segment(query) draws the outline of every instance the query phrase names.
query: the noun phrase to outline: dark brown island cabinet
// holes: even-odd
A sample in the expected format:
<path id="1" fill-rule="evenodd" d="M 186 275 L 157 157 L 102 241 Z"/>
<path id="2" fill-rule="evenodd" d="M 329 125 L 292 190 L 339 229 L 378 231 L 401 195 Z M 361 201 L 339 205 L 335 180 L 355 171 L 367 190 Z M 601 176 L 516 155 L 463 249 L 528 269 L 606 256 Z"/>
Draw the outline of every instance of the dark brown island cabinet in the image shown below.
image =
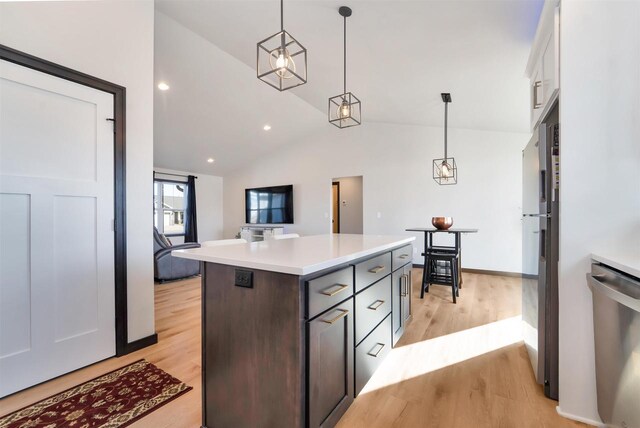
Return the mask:
<path id="1" fill-rule="evenodd" d="M 367 235 L 322 235 L 280 241 L 244 244 L 226 252 L 215 247 L 183 251 L 179 256 L 203 260 L 202 291 L 202 312 L 203 428 L 231 427 L 334 427 L 402 335 L 411 315 L 411 271 L 413 254 L 412 237 L 372 237 L 367 241 Z M 299 252 L 306 249 L 310 251 L 309 257 Z"/>

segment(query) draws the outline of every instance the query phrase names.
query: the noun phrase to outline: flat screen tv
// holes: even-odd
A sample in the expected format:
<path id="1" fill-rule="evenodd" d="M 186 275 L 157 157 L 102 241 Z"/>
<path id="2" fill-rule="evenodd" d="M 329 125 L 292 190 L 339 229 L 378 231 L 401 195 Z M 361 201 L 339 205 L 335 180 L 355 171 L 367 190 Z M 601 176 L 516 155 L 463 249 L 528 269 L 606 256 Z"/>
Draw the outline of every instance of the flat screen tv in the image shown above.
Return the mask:
<path id="1" fill-rule="evenodd" d="M 282 186 L 277 186 L 249 189 L 245 189 L 245 202 L 246 224 L 291 224 L 294 222 L 293 209 L 293 185 L 284 185 Z"/>

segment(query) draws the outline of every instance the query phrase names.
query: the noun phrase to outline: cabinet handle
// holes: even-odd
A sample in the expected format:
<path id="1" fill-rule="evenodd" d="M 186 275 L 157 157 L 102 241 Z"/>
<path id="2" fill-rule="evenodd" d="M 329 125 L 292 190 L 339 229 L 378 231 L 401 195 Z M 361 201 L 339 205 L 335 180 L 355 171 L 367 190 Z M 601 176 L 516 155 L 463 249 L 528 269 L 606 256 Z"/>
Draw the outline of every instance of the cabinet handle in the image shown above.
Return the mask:
<path id="1" fill-rule="evenodd" d="M 409 254 L 403 254 L 399 256 L 399 258 L 404 259 L 408 258 L 409 256 Z"/>
<path id="2" fill-rule="evenodd" d="M 334 296 L 342 291 L 346 290 L 349 286 L 350 285 L 336 284 L 320 292 L 322 293 L 322 294 L 330 297 Z"/>
<path id="3" fill-rule="evenodd" d="M 381 266 L 377 266 L 370 269 L 369 272 L 372 273 L 376 274 L 385 269 L 385 266 L 379 265 Z"/>
<path id="4" fill-rule="evenodd" d="M 377 300 L 367 307 L 369 308 L 367 309 L 376 310 L 386 302 L 383 300 Z"/>
<path id="5" fill-rule="evenodd" d="M 381 343 L 377 343 L 367 354 L 375 358 L 375 357 L 379 356 L 378 355 L 382 350 L 385 346 L 385 344 Z M 379 347 L 375 353 L 373 352 L 376 347 L 378 347 L 379 345 Z"/>
<path id="6" fill-rule="evenodd" d="M 542 87 L 542 81 L 535 81 L 533 87 L 533 109 L 538 109 L 542 107 L 542 102 L 541 104 L 538 100 L 538 89 Z"/>
<path id="7" fill-rule="evenodd" d="M 340 319 L 346 316 L 349 312 L 348 310 L 341 309 L 337 309 L 337 311 L 341 312 L 340 314 L 335 317 L 331 319 L 322 319 L 321 321 L 329 324 L 333 324 L 334 323 Z"/>
<path id="8" fill-rule="evenodd" d="M 407 296 L 407 275 L 405 274 L 404 273 L 401 277 L 401 296 L 403 297 Z"/>
<path id="9" fill-rule="evenodd" d="M 405 274 L 405 292 L 404 296 L 408 296 L 409 294 L 409 275 L 407 274 Z"/>

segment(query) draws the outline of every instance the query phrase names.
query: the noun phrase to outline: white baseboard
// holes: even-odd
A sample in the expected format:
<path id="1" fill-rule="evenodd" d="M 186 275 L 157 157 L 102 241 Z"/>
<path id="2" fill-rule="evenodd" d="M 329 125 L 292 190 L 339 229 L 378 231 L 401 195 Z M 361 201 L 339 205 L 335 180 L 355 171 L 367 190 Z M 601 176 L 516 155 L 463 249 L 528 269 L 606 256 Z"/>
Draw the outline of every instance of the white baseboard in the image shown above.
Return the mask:
<path id="1" fill-rule="evenodd" d="M 559 415 L 565 418 L 573 420 L 601 428 L 606 428 L 606 426 L 603 422 L 590 419 L 563 412 L 560 406 L 556 406 L 556 410 Z"/>

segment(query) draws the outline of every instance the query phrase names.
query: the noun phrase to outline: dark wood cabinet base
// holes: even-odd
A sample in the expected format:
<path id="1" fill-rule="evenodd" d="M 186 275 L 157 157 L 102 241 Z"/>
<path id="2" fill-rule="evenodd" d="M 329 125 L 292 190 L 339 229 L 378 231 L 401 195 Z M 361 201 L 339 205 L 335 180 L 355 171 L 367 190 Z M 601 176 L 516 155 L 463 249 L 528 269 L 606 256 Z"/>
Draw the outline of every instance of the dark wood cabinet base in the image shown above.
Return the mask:
<path id="1" fill-rule="evenodd" d="M 265 271 L 253 270 L 253 288 L 235 286 L 235 267 L 209 263 L 205 263 L 203 282 L 203 426 L 210 428 L 225 427 L 301 427 L 305 425 L 304 404 L 305 366 L 303 308 L 300 284 L 297 276 Z"/>
<path id="2" fill-rule="evenodd" d="M 202 342 L 203 428 L 233 427 L 238 428 L 278 427 L 297 428 L 331 428 L 337 424 L 357 395 L 356 386 L 361 389 L 391 349 L 393 339 L 391 301 L 398 295 L 407 296 L 405 276 L 392 297 L 391 252 L 387 251 L 305 276 L 266 271 L 205 262 L 202 271 Z M 404 300 L 396 305 L 404 326 L 410 308 Z M 410 263 L 403 266 L 396 266 L 396 273 L 410 270 Z"/>

